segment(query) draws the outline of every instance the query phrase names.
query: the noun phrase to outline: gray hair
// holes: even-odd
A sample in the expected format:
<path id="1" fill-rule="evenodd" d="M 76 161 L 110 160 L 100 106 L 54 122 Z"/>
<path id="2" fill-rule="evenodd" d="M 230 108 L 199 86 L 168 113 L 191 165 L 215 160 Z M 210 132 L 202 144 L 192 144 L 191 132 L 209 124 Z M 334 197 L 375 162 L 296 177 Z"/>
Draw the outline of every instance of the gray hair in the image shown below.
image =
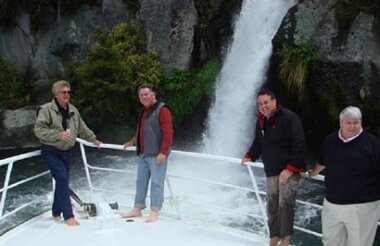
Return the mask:
<path id="1" fill-rule="evenodd" d="M 362 119 L 362 115 L 360 109 L 357 107 L 353 106 L 349 106 L 342 110 L 339 117 L 341 122 L 345 118 Z"/>
<path id="2" fill-rule="evenodd" d="M 59 91 L 61 88 L 66 87 L 70 88 L 70 83 L 68 81 L 64 80 L 60 80 L 55 82 L 54 83 L 52 87 L 52 91 L 53 95 L 56 95 Z"/>

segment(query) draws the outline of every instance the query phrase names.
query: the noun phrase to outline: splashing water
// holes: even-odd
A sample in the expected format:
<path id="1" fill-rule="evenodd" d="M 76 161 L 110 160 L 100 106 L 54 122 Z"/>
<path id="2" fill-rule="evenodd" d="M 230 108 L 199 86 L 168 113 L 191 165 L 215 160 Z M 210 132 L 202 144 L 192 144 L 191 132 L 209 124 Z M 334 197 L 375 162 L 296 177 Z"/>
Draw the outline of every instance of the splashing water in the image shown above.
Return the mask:
<path id="1" fill-rule="evenodd" d="M 293 0 L 278 0 L 274 1 L 260 0 L 244 0 L 241 12 L 235 25 L 233 41 L 230 47 L 224 64 L 218 77 L 213 104 L 209 112 L 206 132 L 204 138 L 204 152 L 228 156 L 241 157 L 248 147 L 252 139 L 255 116 L 255 93 L 265 80 L 265 75 L 270 57 L 272 52 L 272 46 L 271 41 L 288 9 L 294 4 Z"/>

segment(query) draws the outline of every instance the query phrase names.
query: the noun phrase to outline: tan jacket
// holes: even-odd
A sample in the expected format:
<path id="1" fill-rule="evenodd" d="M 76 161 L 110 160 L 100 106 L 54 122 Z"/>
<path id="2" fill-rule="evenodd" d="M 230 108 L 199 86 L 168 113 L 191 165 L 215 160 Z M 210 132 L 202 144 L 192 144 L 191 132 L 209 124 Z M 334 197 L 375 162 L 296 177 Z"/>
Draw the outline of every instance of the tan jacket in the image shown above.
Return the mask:
<path id="1" fill-rule="evenodd" d="M 71 148 L 75 145 L 75 140 L 78 135 L 82 138 L 93 143 L 96 139 L 95 134 L 90 130 L 82 119 L 77 109 L 71 104 L 68 105 L 69 111 L 69 125 L 73 138 L 69 141 L 63 141 L 59 139 L 59 133 L 64 131 L 62 124 L 62 116 L 54 99 L 53 98 L 52 102 L 47 103 L 41 106 L 40 106 L 34 128 L 34 132 L 35 136 L 39 139 L 41 143 L 55 147 L 61 150 L 67 150 Z"/>

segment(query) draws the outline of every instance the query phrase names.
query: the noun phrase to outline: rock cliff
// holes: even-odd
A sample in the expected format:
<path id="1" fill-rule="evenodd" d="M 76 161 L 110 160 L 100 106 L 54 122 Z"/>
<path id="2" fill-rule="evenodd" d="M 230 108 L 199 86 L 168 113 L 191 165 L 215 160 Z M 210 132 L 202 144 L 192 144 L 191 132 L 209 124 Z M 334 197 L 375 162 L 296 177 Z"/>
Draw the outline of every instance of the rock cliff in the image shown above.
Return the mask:
<path id="1" fill-rule="evenodd" d="M 326 134 L 337 127 L 339 122 L 338 118 L 340 110 L 349 105 L 359 106 L 363 112 L 363 126 L 373 133 L 380 135 L 380 84 L 380 25 L 378 12 L 360 7 L 356 1 L 323 0 L 319 1 L 305 0 L 290 9 L 273 41 L 274 47 L 274 54 L 276 54 L 284 43 L 299 47 L 306 42 L 311 42 L 314 46 L 316 53 L 320 54 L 320 58 L 309 68 L 309 73 L 305 83 L 305 94 L 303 100 L 299 100 L 298 96 L 289 92 L 284 85 L 278 75 L 280 63 L 278 57 L 272 55 L 272 60 L 268 75 L 268 83 L 279 91 L 287 102 L 300 113 L 309 136 L 316 144 L 320 144 Z"/>
<path id="2" fill-rule="evenodd" d="M 361 1 L 325 0 L 303 0 L 289 10 L 278 32 L 273 40 L 274 50 L 268 74 L 267 84 L 275 88 L 290 106 L 297 109 L 310 129 L 336 126 L 336 114 L 339 107 L 350 104 L 360 105 L 364 112 L 366 125 L 374 132 L 380 133 L 380 43 L 380 25 L 378 13 L 362 6 Z M 99 6 L 90 6 L 84 5 L 72 15 L 63 17 L 59 21 L 53 13 L 48 17 L 50 21 L 41 28 L 38 33 L 32 33 L 29 27 L 30 22 L 28 14 L 21 11 L 17 17 L 16 26 L 0 32 L 0 56 L 14 64 L 20 65 L 30 61 L 38 72 L 40 80 L 36 82 L 48 96 L 51 81 L 61 74 L 64 60 L 82 60 L 93 43 L 94 32 L 107 31 L 118 23 L 127 21 L 136 16 L 139 29 L 147 36 L 148 49 L 157 49 L 160 53 L 160 60 L 166 73 L 173 68 L 188 69 L 194 62 L 200 62 L 209 55 L 222 59 L 226 42 L 220 42 L 230 36 L 226 26 L 231 28 L 233 20 L 233 10 L 229 9 L 216 14 L 214 24 L 209 26 L 206 36 L 200 37 L 199 30 L 199 16 L 193 0 L 140 0 L 140 10 L 135 14 L 127 10 L 122 0 L 103 0 Z M 306 82 L 306 100 L 300 106 L 296 95 L 289 93 L 278 75 L 280 60 L 276 54 L 284 43 L 299 46 L 310 40 L 321 57 L 311 69 Z M 0 132 L 1 141 L 0 148 L 17 147 L 31 144 L 25 140 L 14 140 L 23 135 L 30 135 L 35 109 L 30 107 L 11 111 L 3 109 L 1 115 L 2 128 Z M 231 3 L 221 0 L 221 9 Z M 344 8 L 356 10 L 348 16 Z M 41 102 L 49 100 L 42 97 Z"/>

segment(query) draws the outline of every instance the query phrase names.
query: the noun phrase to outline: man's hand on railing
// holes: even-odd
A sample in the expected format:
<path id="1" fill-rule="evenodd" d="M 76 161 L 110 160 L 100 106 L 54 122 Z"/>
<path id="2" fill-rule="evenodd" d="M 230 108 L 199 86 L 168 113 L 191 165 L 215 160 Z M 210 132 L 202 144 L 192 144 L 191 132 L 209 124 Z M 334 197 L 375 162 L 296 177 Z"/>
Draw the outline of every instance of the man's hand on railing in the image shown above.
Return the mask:
<path id="1" fill-rule="evenodd" d="M 318 163 L 313 167 L 313 168 L 308 170 L 309 177 L 311 178 L 319 174 L 325 167 L 326 166 L 323 166 Z"/>
<path id="2" fill-rule="evenodd" d="M 101 141 L 97 140 L 96 140 L 92 143 L 98 147 L 96 148 L 100 148 L 100 145 L 103 143 Z"/>
<path id="3" fill-rule="evenodd" d="M 241 165 L 247 165 L 247 162 L 252 162 L 252 158 L 247 154 L 245 154 L 242 159 L 241 161 Z"/>
<path id="4" fill-rule="evenodd" d="M 129 147 L 133 146 L 136 142 L 136 138 L 135 136 L 133 137 L 128 141 L 124 143 L 123 148 L 125 150 Z"/>

